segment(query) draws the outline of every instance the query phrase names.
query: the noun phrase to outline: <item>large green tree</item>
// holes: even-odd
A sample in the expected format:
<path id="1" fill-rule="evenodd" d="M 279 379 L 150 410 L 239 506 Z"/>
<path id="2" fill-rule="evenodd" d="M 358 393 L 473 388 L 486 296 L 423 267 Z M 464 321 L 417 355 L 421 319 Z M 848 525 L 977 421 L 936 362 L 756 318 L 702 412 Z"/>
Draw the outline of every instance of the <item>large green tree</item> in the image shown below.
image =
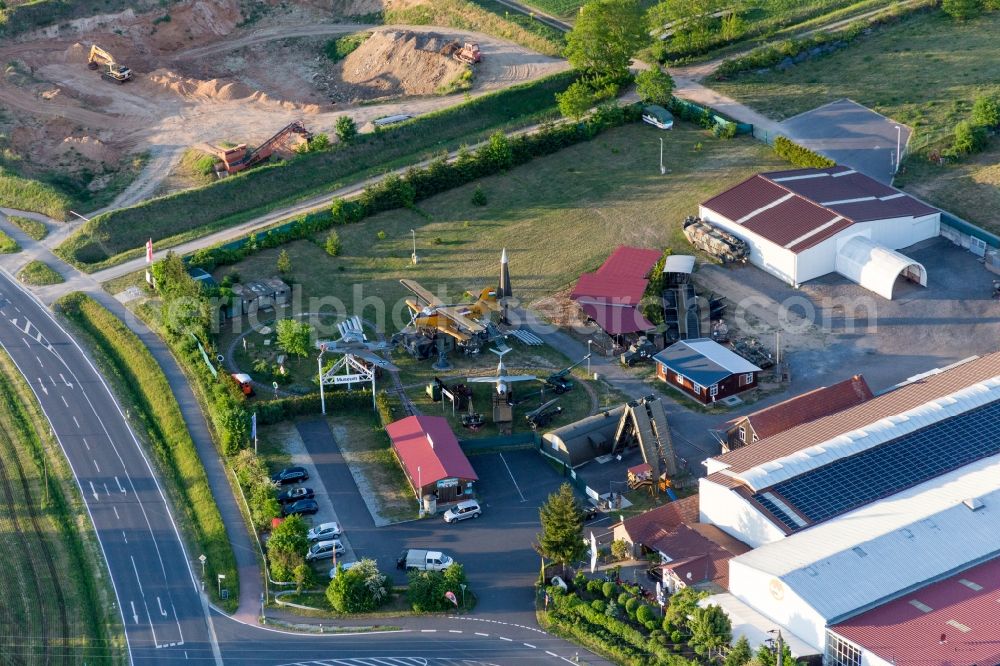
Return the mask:
<path id="1" fill-rule="evenodd" d="M 710 605 L 706 607 L 698 607 L 693 610 L 689 625 L 691 631 L 690 646 L 700 655 L 706 655 L 710 658 L 721 652 L 722 648 L 728 646 L 732 638 L 732 627 L 730 618 L 720 606 Z"/>
<path id="2" fill-rule="evenodd" d="M 268 557 L 272 577 L 276 580 L 289 581 L 293 579 L 295 568 L 304 562 L 304 554 L 309 546 L 306 536 L 308 528 L 301 516 L 292 516 L 287 518 L 274 528 L 267 543 Z"/>
<path id="3" fill-rule="evenodd" d="M 581 509 L 576 500 L 571 486 L 567 483 L 563 483 L 557 492 L 551 494 L 539 510 L 542 530 L 537 536 L 536 551 L 544 557 L 562 565 L 564 572 L 566 565 L 582 558 L 587 549 L 583 539 L 583 521 Z"/>
<path id="4" fill-rule="evenodd" d="M 740 637 L 738 641 L 733 645 L 731 650 L 726 655 L 724 662 L 724 666 L 746 666 L 753 658 L 753 652 L 746 635 Z"/>
<path id="5" fill-rule="evenodd" d="M 628 77 L 628 67 L 633 56 L 648 40 L 644 19 L 637 0 L 592 0 L 581 8 L 580 14 L 573 28 L 567 35 L 567 44 L 564 54 L 575 68 L 595 78 L 620 81 Z"/>
<path id="6" fill-rule="evenodd" d="M 375 561 L 367 558 L 361 560 L 357 565 L 346 571 L 339 564 L 336 572 L 327 589 L 326 595 L 332 607 L 338 612 L 349 613 L 371 612 L 385 603 L 389 598 L 390 594 L 388 577 L 380 572 Z"/>
<path id="7" fill-rule="evenodd" d="M 595 102 L 594 94 L 591 88 L 586 82 L 579 80 L 572 83 L 563 93 L 556 93 L 557 104 L 561 114 L 565 117 L 579 122 Z"/>
<path id="8" fill-rule="evenodd" d="M 277 343 L 280 348 L 290 354 L 304 357 L 308 355 L 312 329 L 308 322 L 300 322 L 293 319 L 283 319 L 278 321 L 276 325 Z"/>

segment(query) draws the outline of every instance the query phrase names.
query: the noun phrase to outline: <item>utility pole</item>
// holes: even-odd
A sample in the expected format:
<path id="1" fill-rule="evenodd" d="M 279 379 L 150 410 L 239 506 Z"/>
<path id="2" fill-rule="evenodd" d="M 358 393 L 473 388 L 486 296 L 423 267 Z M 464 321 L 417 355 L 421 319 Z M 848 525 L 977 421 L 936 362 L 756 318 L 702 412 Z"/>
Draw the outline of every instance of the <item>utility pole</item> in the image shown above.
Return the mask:
<path id="1" fill-rule="evenodd" d="M 663 161 L 663 139 L 661 136 L 659 140 L 660 142 L 660 171 L 661 175 L 665 175 L 666 171 Z"/>
<path id="2" fill-rule="evenodd" d="M 783 666 L 783 655 L 784 647 L 782 634 L 780 628 L 777 632 L 777 643 L 778 651 L 776 661 L 777 666 Z"/>

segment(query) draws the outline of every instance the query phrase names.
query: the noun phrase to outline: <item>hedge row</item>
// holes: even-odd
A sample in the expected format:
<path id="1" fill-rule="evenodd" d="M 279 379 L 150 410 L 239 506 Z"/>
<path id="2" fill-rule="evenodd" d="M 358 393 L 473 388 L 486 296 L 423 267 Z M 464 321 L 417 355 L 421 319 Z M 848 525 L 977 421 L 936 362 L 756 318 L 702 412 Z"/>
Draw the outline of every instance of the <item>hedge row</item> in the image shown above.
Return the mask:
<path id="1" fill-rule="evenodd" d="M 799 167 L 808 168 L 828 168 L 836 165 L 835 161 L 800 145 L 783 136 L 777 136 L 773 145 L 774 152 L 780 157 Z"/>
<path id="2" fill-rule="evenodd" d="M 936 0 L 929 0 L 923 3 L 896 7 L 875 18 L 855 21 L 842 30 L 835 32 L 823 32 L 797 39 L 789 39 L 753 50 L 746 55 L 726 60 L 716 69 L 713 78 L 720 81 L 732 78 L 744 72 L 774 67 L 786 59 L 794 59 L 799 55 L 815 49 L 821 49 L 816 55 L 824 54 L 845 47 L 874 28 L 895 23 L 909 15 L 937 5 Z"/>
<path id="3" fill-rule="evenodd" d="M 264 232 L 256 232 L 238 241 L 200 250 L 190 257 L 190 264 L 210 271 L 219 266 L 236 263 L 262 249 L 278 246 L 289 241 L 309 237 L 333 225 L 354 223 L 376 213 L 412 205 L 416 202 L 448 190 L 528 162 L 537 157 L 551 154 L 570 146 L 593 138 L 605 130 L 639 120 L 642 110 L 637 106 L 620 107 L 607 106 L 599 108 L 587 121 L 576 124 L 551 124 L 534 133 L 509 138 L 501 133 L 494 134 L 488 142 L 474 152 L 462 150 L 453 161 L 442 157 L 421 168 L 410 168 L 402 177 L 392 174 L 365 189 L 361 196 L 353 200 L 335 200 L 329 212 L 311 214 Z"/>
<path id="4" fill-rule="evenodd" d="M 479 139 L 490 128 L 501 127 L 518 120 L 555 110 L 554 94 L 565 89 L 577 76 L 572 71 L 563 73 L 476 98 L 468 102 L 372 133 L 358 135 L 349 142 L 336 144 L 329 149 L 297 156 L 290 160 L 252 169 L 205 186 L 146 201 L 138 205 L 105 213 L 87 222 L 58 248 L 59 254 L 67 260 L 90 269 L 100 268 L 137 253 L 150 237 L 156 242 L 191 234 L 197 235 L 236 224 L 264 210 L 269 210 L 312 194 L 332 190 L 396 160 L 456 147 L 457 142 Z"/>
<path id="5" fill-rule="evenodd" d="M 202 463 L 164 373 L 142 341 L 116 316 L 90 297 L 80 292 L 73 292 L 60 299 L 57 304 L 63 313 L 88 334 L 105 357 L 136 410 L 160 466 L 170 493 L 191 527 L 197 545 L 207 557 L 206 577 L 213 581 L 217 574 L 224 574 L 233 592 L 230 605 L 238 598 L 238 574 L 232 549 Z"/>

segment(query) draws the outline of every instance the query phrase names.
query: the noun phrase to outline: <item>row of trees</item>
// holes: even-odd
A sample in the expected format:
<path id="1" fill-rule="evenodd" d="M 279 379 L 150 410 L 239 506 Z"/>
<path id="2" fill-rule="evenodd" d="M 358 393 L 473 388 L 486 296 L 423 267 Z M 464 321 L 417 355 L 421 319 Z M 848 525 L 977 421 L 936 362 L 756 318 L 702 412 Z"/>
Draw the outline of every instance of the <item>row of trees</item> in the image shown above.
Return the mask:
<path id="1" fill-rule="evenodd" d="M 954 136 L 949 155 L 953 157 L 958 157 L 982 151 L 987 147 L 990 135 L 1000 127 L 1000 103 L 994 95 L 979 94 L 974 102 L 969 119 L 957 123 L 954 130 Z"/>

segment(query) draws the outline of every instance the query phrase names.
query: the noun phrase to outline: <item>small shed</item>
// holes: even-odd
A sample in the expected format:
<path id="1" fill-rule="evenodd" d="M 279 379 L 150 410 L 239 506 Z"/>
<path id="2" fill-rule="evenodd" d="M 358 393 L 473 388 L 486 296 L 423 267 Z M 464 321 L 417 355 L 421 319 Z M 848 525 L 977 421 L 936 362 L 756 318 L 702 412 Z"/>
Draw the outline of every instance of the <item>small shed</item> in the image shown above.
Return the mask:
<path id="1" fill-rule="evenodd" d="M 657 365 L 656 372 L 658 378 L 676 387 L 706 405 L 756 387 L 761 369 L 749 361 L 716 342 L 706 338 L 691 340 L 680 341 L 663 350 L 653 357 Z"/>
<path id="2" fill-rule="evenodd" d="M 239 304 L 241 313 L 245 314 L 255 310 L 272 308 L 276 306 L 286 304 L 290 298 L 291 288 L 285 282 L 278 278 L 269 278 L 264 280 L 248 282 L 244 284 L 234 284 L 231 288 L 236 300 Z"/>
<path id="3" fill-rule="evenodd" d="M 694 270 L 695 264 L 695 257 L 691 255 L 671 255 L 665 258 L 663 271 L 664 277 L 664 286 L 669 288 L 688 283 L 690 282 L 690 277 Z"/>
<path id="4" fill-rule="evenodd" d="M 543 434 L 542 451 L 573 468 L 583 465 L 598 456 L 610 453 L 614 445 L 615 434 L 625 408 L 625 405 L 593 415 Z"/>
<path id="5" fill-rule="evenodd" d="M 446 418 L 435 416 L 411 416 L 391 423 L 386 428 L 394 451 L 414 493 L 419 497 L 436 496 L 438 504 L 457 501 L 474 496 L 473 485 L 478 477 L 461 448 Z"/>

